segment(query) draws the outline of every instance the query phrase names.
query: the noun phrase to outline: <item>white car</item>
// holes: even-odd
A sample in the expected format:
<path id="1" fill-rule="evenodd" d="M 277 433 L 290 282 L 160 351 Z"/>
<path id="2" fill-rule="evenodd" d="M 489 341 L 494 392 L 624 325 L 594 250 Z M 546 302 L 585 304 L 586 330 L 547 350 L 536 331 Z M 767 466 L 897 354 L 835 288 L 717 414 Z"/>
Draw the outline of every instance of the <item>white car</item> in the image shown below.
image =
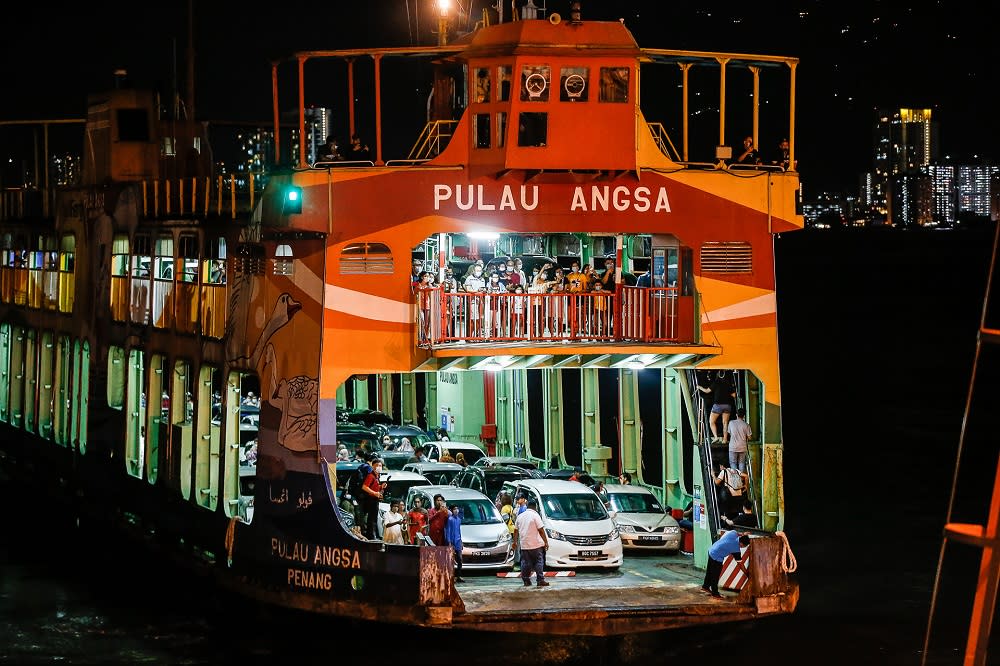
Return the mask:
<path id="1" fill-rule="evenodd" d="M 640 486 L 612 484 L 604 486 L 613 514 L 615 523 L 618 527 L 624 548 L 678 551 L 681 544 L 680 529 L 677 522 L 649 489 Z"/>
<path id="2" fill-rule="evenodd" d="M 448 485 L 421 486 L 411 487 L 406 500 L 406 510 L 412 509 L 414 497 L 421 497 L 425 508 L 434 506 L 433 497 L 438 494 L 443 496 L 447 506 L 458 505 L 462 516 L 461 534 L 463 543 L 463 570 L 510 570 L 514 563 L 513 545 L 511 534 L 496 506 L 487 496 L 475 490 Z"/>
<path id="3" fill-rule="evenodd" d="M 576 481 L 549 479 L 522 479 L 505 483 L 503 489 L 516 499 L 520 495 L 535 499 L 548 537 L 549 547 L 546 553 L 545 567 L 556 568 L 598 567 L 612 569 L 618 569 L 623 561 L 623 546 L 618 529 L 600 497 L 589 487 Z"/>

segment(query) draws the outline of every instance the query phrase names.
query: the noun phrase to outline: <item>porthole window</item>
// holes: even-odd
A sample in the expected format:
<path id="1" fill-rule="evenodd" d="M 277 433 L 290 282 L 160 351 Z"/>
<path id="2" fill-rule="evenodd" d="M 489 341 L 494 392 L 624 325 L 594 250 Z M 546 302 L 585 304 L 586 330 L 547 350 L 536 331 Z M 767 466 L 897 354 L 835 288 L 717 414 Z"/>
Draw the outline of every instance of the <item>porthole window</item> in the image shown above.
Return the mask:
<path id="1" fill-rule="evenodd" d="M 550 67 L 546 65 L 526 65 L 522 67 L 521 80 L 521 88 L 520 101 L 544 102 L 549 100 Z"/>

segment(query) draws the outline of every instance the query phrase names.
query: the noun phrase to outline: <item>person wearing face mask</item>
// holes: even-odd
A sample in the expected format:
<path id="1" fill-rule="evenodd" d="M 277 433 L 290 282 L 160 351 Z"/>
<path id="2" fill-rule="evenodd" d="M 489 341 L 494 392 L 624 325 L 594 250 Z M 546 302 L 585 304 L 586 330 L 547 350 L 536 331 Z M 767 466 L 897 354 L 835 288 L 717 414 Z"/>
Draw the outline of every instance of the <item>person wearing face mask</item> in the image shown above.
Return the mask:
<path id="1" fill-rule="evenodd" d="M 470 337 L 479 337 L 482 331 L 482 319 L 484 312 L 483 296 L 475 295 L 486 291 L 486 280 L 483 274 L 483 266 L 477 263 L 472 266 L 472 271 L 464 280 L 464 290 L 474 295 L 468 297 L 468 333 Z"/>
<path id="2" fill-rule="evenodd" d="M 378 509 L 379 501 L 383 498 L 384 484 L 379 480 L 383 467 L 381 459 L 374 459 L 372 463 L 372 470 L 365 479 L 362 488 L 362 495 L 366 517 L 364 533 L 369 540 L 375 539 L 378 516 Z"/>

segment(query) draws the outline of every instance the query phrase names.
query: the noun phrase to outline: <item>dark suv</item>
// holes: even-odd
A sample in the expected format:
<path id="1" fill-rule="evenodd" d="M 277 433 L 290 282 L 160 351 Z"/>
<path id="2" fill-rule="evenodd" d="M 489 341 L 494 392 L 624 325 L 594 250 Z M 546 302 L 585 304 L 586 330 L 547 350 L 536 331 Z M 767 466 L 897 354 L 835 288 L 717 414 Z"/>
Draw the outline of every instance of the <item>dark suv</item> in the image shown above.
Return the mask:
<path id="1" fill-rule="evenodd" d="M 488 467 L 468 466 L 452 480 L 452 484 L 457 486 L 476 490 L 486 495 L 495 501 L 504 483 L 522 479 L 529 479 L 534 477 L 531 471 L 519 467 L 498 465 Z"/>

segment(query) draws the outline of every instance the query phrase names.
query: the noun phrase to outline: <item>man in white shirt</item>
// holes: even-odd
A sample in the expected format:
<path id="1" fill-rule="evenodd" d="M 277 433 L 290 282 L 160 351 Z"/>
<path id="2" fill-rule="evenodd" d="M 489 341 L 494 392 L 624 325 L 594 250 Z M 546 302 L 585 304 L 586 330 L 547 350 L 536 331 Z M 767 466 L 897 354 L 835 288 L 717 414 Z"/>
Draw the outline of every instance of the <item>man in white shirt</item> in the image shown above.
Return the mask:
<path id="1" fill-rule="evenodd" d="M 383 542 L 389 544 L 397 544 L 401 545 L 405 544 L 402 529 L 405 519 L 400 510 L 400 501 L 392 501 L 389 510 L 384 514 L 383 523 Z"/>
<path id="2" fill-rule="evenodd" d="M 520 551 L 520 557 L 521 575 L 524 586 L 531 586 L 531 574 L 534 569 L 536 575 L 536 586 L 541 587 L 550 585 L 544 579 L 544 570 L 545 554 L 548 548 L 548 540 L 541 517 L 537 512 L 537 502 L 532 498 L 527 500 L 527 508 L 517 516 L 515 524 L 514 538 L 518 540 Z"/>

